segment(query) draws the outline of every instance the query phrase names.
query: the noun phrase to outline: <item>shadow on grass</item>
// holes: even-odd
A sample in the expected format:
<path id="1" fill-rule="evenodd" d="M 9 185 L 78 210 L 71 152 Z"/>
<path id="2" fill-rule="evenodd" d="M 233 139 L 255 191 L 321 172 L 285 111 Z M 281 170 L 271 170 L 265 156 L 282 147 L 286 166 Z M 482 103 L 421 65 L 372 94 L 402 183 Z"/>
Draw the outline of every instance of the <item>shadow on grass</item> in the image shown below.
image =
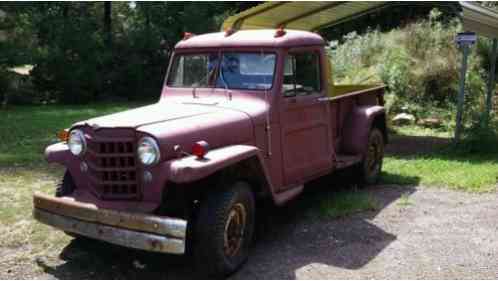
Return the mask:
<path id="1" fill-rule="evenodd" d="M 482 147 L 477 148 L 475 143 L 471 145 L 464 142 L 457 147 L 452 143 L 452 139 L 439 137 L 427 136 L 392 135 L 390 143 L 386 148 L 386 156 L 398 159 L 436 159 L 452 161 L 468 162 L 477 164 L 487 162 L 498 163 L 498 139 L 494 142 L 483 142 Z"/>
<path id="2" fill-rule="evenodd" d="M 399 184 L 413 184 L 420 183 L 426 186 L 435 186 L 470 192 L 491 192 L 497 189 L 498 171 L 498 140 L 489 139 L 478 142 L 463 141 L 456 147 L 451 139 L 431 136 L 416 136 L 394 135 L 386 149 L 386 156 L 384 168 L 385 173 L 382 178 L 382 183 Z M 416 179 L 411 177 L 421 177 Z"/>
<path id="3" fill-rule="evenodd" d="M 411 194 L 416 190 L 412 187 L 393 187 L 374 186 L 363 188 L 352 182 L 351 171 L 345 171 L 333 176 L 325 177 L 306 185 L 304 194 L 284 207 L 278 208 L 263 202 L 258 207 L 255 239 L 249 260 L 232 278 L 269 279 L 282 279 L 295 278 L 298 270 L 312 263 L 320 263 L 353 270 L 362 267 L 373 259 L 397 237 L 385 231 L 369 221 L 390 204 L 405 194 Z M 190 257 L 158 254 L 128 249 L 100 242 L 82 239 L 75 239 L 63 249 L 60 258 L 66 262 L 59 265 L 51 266 L 39 260 L 38 265 L 47 273 L 61 279 L 185 279 L 206 278 L 195 271 Z M 344 193 L 360 193 L 375 199 L 375 207 L 364 211 L 335 218 L 325 215 L 320 211 L 319 202 Z"/>

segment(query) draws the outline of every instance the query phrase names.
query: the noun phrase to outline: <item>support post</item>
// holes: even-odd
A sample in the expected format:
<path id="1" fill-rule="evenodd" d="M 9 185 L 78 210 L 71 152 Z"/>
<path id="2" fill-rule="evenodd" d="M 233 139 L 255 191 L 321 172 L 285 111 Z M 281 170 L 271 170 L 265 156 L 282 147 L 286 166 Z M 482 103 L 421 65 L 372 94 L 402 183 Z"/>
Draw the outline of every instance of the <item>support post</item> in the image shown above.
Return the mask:
<path id="1" fill-rule="evenodd" d="M 493 95 L 495 94 L 495 76 L 496 64 L 498 44 L 498 39 L 494 37 L 493 41 L 490 59 L 490 63 L 489 76 L 487 93 L 486 102 L 486 107 L 484 119 L 486 129 L 488 127 L 492 110 Z"/>
<path id="2" fill-rule="evenodd" d="M 463 107 L 464 103 L 465 89 L 465 84 L 468 58 L 470 47 L 464 43 L 461 47 L 463 52 L 462 64 L 461 68 L 460 77 L 460 81 L 458 99 L 457 109 L 456 124 L 454 139 L 455 144 L 459 142 L 461 136 L 462 126 Z"/>

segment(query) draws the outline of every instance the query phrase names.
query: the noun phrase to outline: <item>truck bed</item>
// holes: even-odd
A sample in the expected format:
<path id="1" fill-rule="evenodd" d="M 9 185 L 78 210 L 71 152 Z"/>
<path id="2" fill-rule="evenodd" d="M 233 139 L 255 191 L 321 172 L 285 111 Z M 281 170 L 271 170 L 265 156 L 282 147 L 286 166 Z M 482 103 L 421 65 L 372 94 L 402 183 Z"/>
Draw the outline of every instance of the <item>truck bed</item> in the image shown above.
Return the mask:
<path id="1" fill-rule="evenodd" d="M 328 97 L 323 98 L 331 103 L 330 111 L 332 138 L 334 141 L 334 145 L 337 155 L 345 158 L 349 158 L 348 153 L 343 150 L 342 139 L 342 134 L 345 124 L 347 118 L 355 107 L 365 106 L 384 105 L 384 98 L 383 98 L 385 86 L 383 85 L 334 85 L 331 95 L 330 93 Z"/>

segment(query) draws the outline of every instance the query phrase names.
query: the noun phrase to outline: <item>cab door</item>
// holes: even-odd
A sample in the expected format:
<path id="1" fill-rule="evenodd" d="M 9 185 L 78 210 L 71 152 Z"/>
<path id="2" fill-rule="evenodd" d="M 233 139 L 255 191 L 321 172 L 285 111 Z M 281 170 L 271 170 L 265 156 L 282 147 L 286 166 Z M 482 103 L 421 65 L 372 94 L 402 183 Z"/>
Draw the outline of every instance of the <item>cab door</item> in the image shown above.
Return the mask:
<path id="1" fill-rule="evenodd" d="M 326 96 L 326 87 L 321 64 L 322 55 L 319 49 L 307 49 L 290 50 L 285 59 L 283 83 L 281 93 L 280 121 L 281 125 L 281 142 L 283 166 L 284 186 L 289 187 L 299 184 L 332 167 L 332 156 L 330 138 L 329 102 L 319 99 Z"/>

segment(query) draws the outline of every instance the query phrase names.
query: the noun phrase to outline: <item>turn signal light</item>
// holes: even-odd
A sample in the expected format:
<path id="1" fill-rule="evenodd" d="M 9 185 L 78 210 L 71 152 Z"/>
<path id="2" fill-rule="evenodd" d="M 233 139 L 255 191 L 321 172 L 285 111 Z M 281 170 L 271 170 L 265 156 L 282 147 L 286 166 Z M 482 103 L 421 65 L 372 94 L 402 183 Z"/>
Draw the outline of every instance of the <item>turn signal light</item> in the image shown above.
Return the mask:
<path id="1" fill-rule="evenodd" d="M 194 36 L 194 34 L 190 32 L 184 32 L 183 35 L 183 40 L 185 40 L 189 39 Z"/>
<path id="2" fill-rule="evenodd" d="M 69 138 L 69 131 L 68 129 L 64 129 L 62 130 L 57 133 L 57 137 L 59 140 L 63 142 L 67 142 Z"/>
<path id="3" fill-rule="evenodd" d="M 203 159 L 204 157 L 207 153 L 209 149 L 209 146 L 207 142 L 205 141 L 199 141 L 195 143 L 192 148 L 192 154 L 196 156 L 197 156 L 198 159 Z"/>

